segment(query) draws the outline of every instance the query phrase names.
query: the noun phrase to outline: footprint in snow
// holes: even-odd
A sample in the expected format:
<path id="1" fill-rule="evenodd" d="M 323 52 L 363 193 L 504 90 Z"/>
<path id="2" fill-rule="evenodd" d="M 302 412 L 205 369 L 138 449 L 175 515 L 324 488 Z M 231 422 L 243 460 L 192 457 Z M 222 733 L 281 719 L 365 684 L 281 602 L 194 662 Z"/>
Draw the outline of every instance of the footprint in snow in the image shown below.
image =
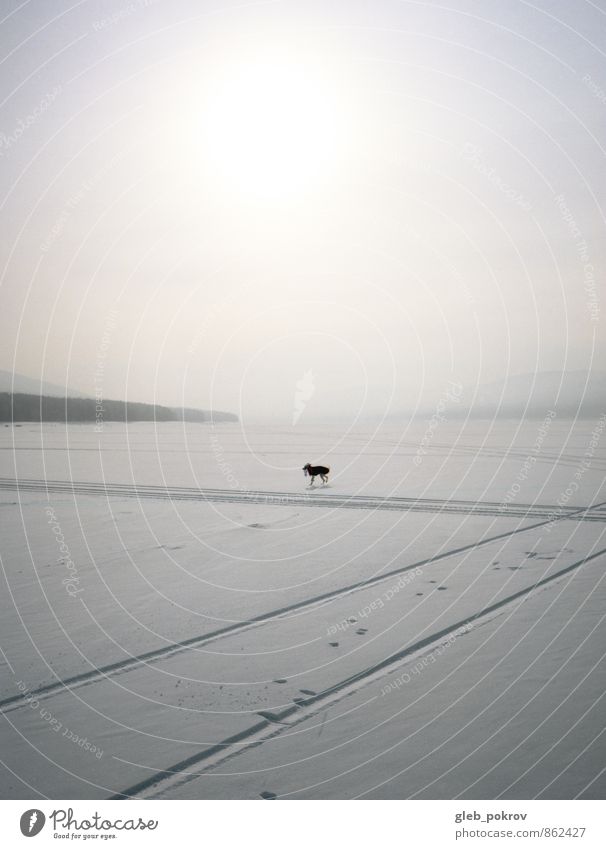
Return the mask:
<path id="1" fill-rule="evenodd" d="M 339 645 L 339 643 L 337 642 L 331 642 L 328 644 L 332 647 L 338 647 Z"/>
<path id="2" fill-rule="evenodd" d="M 448 588 L 445 586 L 440 586 L 436 588 L 440 591 L 446 590 Z"/>
<path id="3" fill-rule="evenodd" d="M 283 684 L 283 683 L 287 683 L 287 679 L 279 678 L 281 679 L 274 679 L 274 683 Z"/>
<path id="4" fill-rule="evenodd" d="M 418 592 L 417 591 L 416 596 L 423 596 L 423 593 L 422 592 Z"/>
<path id="5" fill-rule="evenodd" d="M 260 797 L 263 799 L 269 800 L 273 800 L 277 799 L 277 794 L 267 791 L 262 791 L 264 792 L 260 793 Z"/>
<path id="6" fill-rule="evenodd" d="M 355 633 L 359 635 L 362 635 L 366 633 L 368 629 L 362 628 L 358 628 Z"/>
<path id="7" fill-rule="evenodd" d="M 300 692 L 307 695 L 316 695 L 316 692 L 309 689 L 300 689 Z"/>

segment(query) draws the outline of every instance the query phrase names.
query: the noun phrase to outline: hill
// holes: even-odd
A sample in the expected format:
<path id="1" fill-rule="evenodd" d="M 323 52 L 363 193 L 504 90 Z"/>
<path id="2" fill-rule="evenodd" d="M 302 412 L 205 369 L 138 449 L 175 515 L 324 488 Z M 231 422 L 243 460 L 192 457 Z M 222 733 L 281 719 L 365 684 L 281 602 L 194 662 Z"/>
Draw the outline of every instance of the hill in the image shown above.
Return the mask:
<path id="1" fill-rule="evenodd" d="M 509 416 L 542 417 L 550 410 L 554 410 L 561 417 L 592 417 L 606 412 L 606 372 L 569 371 L 571 372 L 549 371 L 508 376 L 506 379 L 486 384 L 480 386 L 474 404 L 466 408 L 475 416 Z"/>
<path id="2" fill-rule="evenodd" d="M 99 403 L 90 398 L 60 397 L 26 393 L 0 392 L 0 422 L 44 422 L 93 423 L 100 428 L 104 422 L 125 422 L 148 421 L 162 422 L 171 421 L 203 422 L 218 421 L 238 421 L 238 417 L 233 414 L 220 411 L 208 411 L 173 408 L 160 405 L 105 399 Z"/>
<path id="3" fill-rule="evenodd" d="M 0 369 L 0 392 L 7 393 L 17 393 L 48 396 L 55 397 L 62 397 L 81 398 L 90 397 L 79 391 L 66 386 L 34 378 L 15 372 Z"/>

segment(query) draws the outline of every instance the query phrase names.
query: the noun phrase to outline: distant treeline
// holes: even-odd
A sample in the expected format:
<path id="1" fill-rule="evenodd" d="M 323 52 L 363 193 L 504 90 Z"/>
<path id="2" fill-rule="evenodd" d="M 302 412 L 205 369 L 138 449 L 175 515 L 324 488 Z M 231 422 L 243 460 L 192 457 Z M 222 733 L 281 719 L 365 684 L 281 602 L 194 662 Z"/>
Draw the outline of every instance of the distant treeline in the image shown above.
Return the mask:
<path id="1" fill-rule="evenodd" d="M 238 422 L 238 416 L 232 413 L 221 411 L 211 411 L 189 408 L 169 408 L 175 415 L 176 419 L 189 422 L 227 421 Z"/>
<path id="2" fill-rule="evenodd" d="M 98 401 L 86 398 L 68 398 L 30 394 L 1 392 L 0 397 L 0 422 L 40 422 L 91 423 L 116 422 L 154 421 L 160 422 L 173 421 L 207 422 L 212 421 L 239 421 L 236 415 L 220 411 L 208 411 L 174 408 L 144 403 L 107 400 Z"/>

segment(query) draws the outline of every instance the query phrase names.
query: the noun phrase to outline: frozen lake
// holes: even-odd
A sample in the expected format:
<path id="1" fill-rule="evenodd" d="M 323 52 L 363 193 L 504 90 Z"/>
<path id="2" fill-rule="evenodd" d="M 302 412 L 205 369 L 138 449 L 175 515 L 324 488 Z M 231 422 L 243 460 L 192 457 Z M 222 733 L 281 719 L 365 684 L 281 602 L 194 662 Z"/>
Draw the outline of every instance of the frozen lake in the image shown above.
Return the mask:
<path id="1" fill-rule="evenodd" d="M 0 700 L 3 713 L 1 787 L 5 798 L 105 798 L 120 794 L 172 798 L 603 798 L 604 584 L 606 513 L 606 420 L 574 422 L 547 418 L 528 422 L 418 422 L 342 427 L 330 422 L 317 426 L 105 424 L 102 434 L 90 426 L 28 425 L 0 428 L 0 522 L 4 589 L 0 609 Z M 331 466 L 330 485 L 308 491 L 301 468 L 307 461 Z"/>

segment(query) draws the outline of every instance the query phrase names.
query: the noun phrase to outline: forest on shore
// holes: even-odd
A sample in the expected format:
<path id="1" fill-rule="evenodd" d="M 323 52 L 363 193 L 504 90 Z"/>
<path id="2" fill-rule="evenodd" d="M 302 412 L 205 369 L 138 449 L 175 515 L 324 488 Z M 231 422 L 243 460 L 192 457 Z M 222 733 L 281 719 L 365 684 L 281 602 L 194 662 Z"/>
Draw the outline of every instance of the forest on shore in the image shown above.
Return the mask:
<path id="1" fill-rule="evenodd" d="M 177 421 L 197 422 L 226 421 L 238 421 L 238 417 L 234 414 L 222 411 L 211 411 L 186 408 L 173 408 L 161 405 L 104 399 L 65 397 L 19 393 L 0 392 L 0 422 L 39 422 L 94 423 L 99 426 L 106 422 L 129 422 L 152 421 L 158 422 Z"/>

